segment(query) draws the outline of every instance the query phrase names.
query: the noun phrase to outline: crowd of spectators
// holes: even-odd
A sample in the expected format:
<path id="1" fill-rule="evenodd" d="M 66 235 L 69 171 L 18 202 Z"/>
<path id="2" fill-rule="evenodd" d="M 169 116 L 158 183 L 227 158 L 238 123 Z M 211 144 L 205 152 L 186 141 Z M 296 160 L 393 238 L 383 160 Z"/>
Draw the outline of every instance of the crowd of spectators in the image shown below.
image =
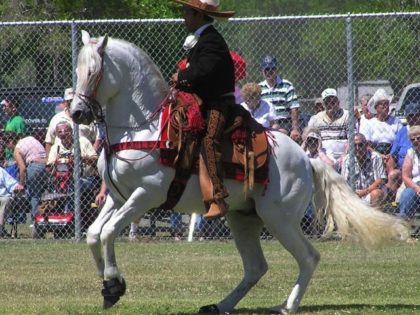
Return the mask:
<path id="1" fill-rule="evenodd" d="M 298 143 L 309 158 L 318 159 L 333 168 L 345 178 L 359 197 L 367 203 L 380 207 L 387 204 L 399 205 L 396 211 L 402 216 L 409 219 L 413 218 L 420 207 L 420 176 L 419 172 L 420 132 L 420 104 L 412 103 L 405 106 L 406 125 L 390 113 L 390 104 L 393 98 L 383 89 L 378 89 L 373 95 L 369 94 L 362 95 L 354 107 L 354 113 L 348 112 L 346 104 L 340 104 L 336 89 L 327 87 L 314 97 L 312 115 L 306 124 L 302 124 L 298 94 L 293 84 L 282 76 L 277 60 L 274 56 L 266 56 L 262 59 L 261 68 L 263 81 L 259 82 L 243 82 L 242 87 L 237 81 L 237 99 L 241 100 L 241 104 L 260 124 L 269 129 L 281 131 Z M 73 123 L 69 114 L 69 107 L 75 91 L 71 88 L 65 90 L 61 111 L 52 117 L 45 135 L 41 140 L 38 135 L 28 134 L 24 118 L 19 113 L 19 101 L 9 96 L 0 103 L 7 118 L 0 148 L 1 163 L 0 170 L 0 238 L 9 236 L 4 228 L 4 224 L 11 198 L 15 195 L 25 192 L 31 205 L 31 220 L 34 220 L 42 195 L 47 189 L 48 178 L 55 170 L 55 163 L 62 155 L 73 156 Z M 98 206 L 104 202 L 106 194 L 106 187 L 103 183 L 101 188 L 96 167 L 96 163 L 104 134 L 93 125 L 79 125 L 79 137 L 82 164 L 81 175 L 82 192 L 95 196 Z M 350 118 L 354 114 L 354 153 L 350 149 L 349 136 Z M 177 233 L 180 220 L 180 216 L 172 216 L 172 228 Z M 134 222 L 131 229 L 134 235 L 139 222 Z M 312 210 L 308 207 L 307 216 L 312 217 Z"/>
<path id="2" fill-rule="evenodd" d="M 262 89 L 258 89 L 256 83 L 244 83 L 242 90 L 243 105 L 259 123 L 270 129 L 275 129 L 287 134 L 295 141 L 299 143 L 310 159 L 318 159 L 331 166 L 346 179 L 359 197 L 367 203 L 379 207 L 392 206 L 394 211 L 411 220 L 420 209 L 420 180 L 418 155 L 420 151 L 420 104 L 416 103 L 406 104 L 404 113 L 407 122 L 406 126 L 390 112 L 390 105 L 393 97 L 380 87 L 374 94 L 361 95 L 354 107 L 354 114 L 347 110 L 347 104 L 340 104 L 336 89 L 327 87 L 315 97 L 311 116 L 307 124 L 302 124 L 298 94 L 292 83 L 283 77 L 274 56 L 266 56 L 262 59 L 261 68 L 264 80 L 257 85 Z M 351 114 L 354 115 L 354 152 L 351 151 L 349 132 Z M 308 217 L 312 216 L 310 207 L 307 212 Z"/>
<path id="3" fill-rule="evenodd" d="M 4 227 L 5 217 L 19 210 L 10 208 L 12 198 L 25 198 L 30 204 L 31 211 L 30 215 L 31 227 L 34 226 L 35 218 L 39 211 L 40 203 L 44 194 L 53 193 L 58 191 L 53 179 L 56 172 L 56 162 L 65 155 L 69 164 L 73 163 L 74 154 L 73 137 L 73 123 L 69 114 L 69 107 L 75 91 L 71 88 L 67 88 L 64 94 L 64 100 L 60 105 L 61 111 L 53 116 L 43 136 L 37 131 L 32 132 L 25 124 L 24 116 L 19 113 L 19 99 L 13 95 L 7 96 L 0 104 L 7 119 L 1 139 L 0 151 L 1 155 L 0 168 L 0 238 L 7 238 L 11 236 Z M 96 140 L 96 128 L 93 124 L 88 126 L 80 125 L 79 130 L 79 139 L 81 151 L 81 163 L 82 211 L 89 211 L 91 196 L 95 196 L 99 189 L 100 182 L 96 168 L 96 163 L 98 156 L 93 146 Z M 73 176 L 69 173 L 69 185 L 66 193 L 69 197 L 74 193 Z M 65 211 L 73 211 L 74 206 L 72 205 Z"/>

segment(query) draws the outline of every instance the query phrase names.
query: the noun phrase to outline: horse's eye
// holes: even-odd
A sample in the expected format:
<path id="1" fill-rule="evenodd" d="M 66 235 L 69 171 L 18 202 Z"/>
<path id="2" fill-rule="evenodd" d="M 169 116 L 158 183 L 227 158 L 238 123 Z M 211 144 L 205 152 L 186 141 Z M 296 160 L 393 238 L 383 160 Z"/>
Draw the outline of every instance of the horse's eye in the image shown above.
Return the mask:
<path id="1" fill-rule="evenodd" d="M 88 72 L 88 76 L 90 77 L 92 73 L 92 71 L 90 69 Z"/>

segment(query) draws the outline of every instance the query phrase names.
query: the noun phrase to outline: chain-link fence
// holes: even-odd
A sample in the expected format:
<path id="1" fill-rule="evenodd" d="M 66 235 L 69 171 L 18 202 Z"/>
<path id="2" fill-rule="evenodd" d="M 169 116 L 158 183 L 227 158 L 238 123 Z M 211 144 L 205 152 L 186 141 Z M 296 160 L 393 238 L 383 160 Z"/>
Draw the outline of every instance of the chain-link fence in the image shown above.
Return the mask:
<path id="1" fill-rule="evenodd" d="M 411 84 L 420 82 L 420 13 L 367 14 L 322 16 L 253 18 L 237 18 L 217 24 L 217 28 L 223 33 L 231 49 L 237 52 L 246 62 L 246 73 L 237 85 L 265 80 L 260 62 L 265 55 L 276 56 L 278 73 L 294 85 L 300 104 L 299 124 L 302 129 L 308 125 L 319 130 L 303 130 L 303 139 L 297 138 L 311 157 L 318 159 L 324 145 L 326 160 L 342 173 L 360 196 L 368 202 L 376 203 L 385 211 L 404 214 L 409 218 L 414 218 L 419 206 L 416 193 L 420 188 L 416 183 L 419 163 L 416 149 L 409 151 L 412 168 L 404 174 L 401 162 L 412 138 L 416 148 L 418 136 L 407 132 L 405 110 L 409 103 L 419 103 L 419 85 Z M 98 213 L 95 197 L 100 193 L 100 180 L 95 169 L 96 155 L 100 149 L 96 127 L 80 127 L 79 133 L 86 137 L 70 136 L 75 128 L 67 116 L 64 89 L 74 86 L 77 53 L 81 43 L 80 30 L 86 30 L 93 36 L 107 35 L 133 42 L 147 52 L 160 68 L 167 80 L 176 69 L 176 64 L 186 56 L 182 44 L 186 35 L 182 20 L 112 20 L 108 21 L 76 21 L 1 23 L 0 99 L 4 100 L 1 118 L 3 128 L 2 145 L 3 166 L 15 180 L 4 194 L 7 200 L 7 211 L 3 224 L 7 234 L 10 226 L 15 237 L 56 238 L 81 238 Z M 173 214 L 156 210 L 147 214 L 123 233 L 132 237 L 168 237 L 185 238 L 190 228 L 190 216 Z M 381 114 L 366 123 L 368 117 L 361 112 L 360 99 L 380 88 L 394 97 L 387 108 L 399 119 L 391 122 L 379 103 L 374 106 Z M 228 238 L 231 232 L 223 219 L 204 223 L 199 216 L 195 226 L 195 238 Z M 320 107 L 328 110 L 312 118 L 318 111 L 315 102 L 326 88 L 336 89 L 338 102 L 328 98 Z M 309 208 L 302 223 L 305 234 L 319 236 L 319 230 L 314 226 L 311 212 Z M 395 158 L 390 157 L 392 142 L 399 146 L 393 151 Z M 351 114 L 333 108 L 338 104 Z M 366 134 L 362 139 L 356 134 L 363 130 Z M 322 145 L 314 145 L 318 137 L 318 131 Z M 371 147 L 364 146 L 362 155 L 360 149 L 368 140 Z M 271 237 L 265 230 L 261 237 Z M 402 189 L 403 177 L 407 190 Z M 412 118 L 417 112 L 411 109 Z M 410 120 L 410 125 L 420 123 Z M 23 122 L 15 117 L 23 117 Z"/>

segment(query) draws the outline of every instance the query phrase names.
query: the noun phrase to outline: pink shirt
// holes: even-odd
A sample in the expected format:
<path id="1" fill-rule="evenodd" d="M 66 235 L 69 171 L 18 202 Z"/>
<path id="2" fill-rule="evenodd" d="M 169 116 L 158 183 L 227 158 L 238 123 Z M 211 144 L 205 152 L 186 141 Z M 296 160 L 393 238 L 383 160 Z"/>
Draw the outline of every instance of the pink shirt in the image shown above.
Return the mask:
<path id="1" fill-rule="evenodd" d="M 46 153 L 45 149 L 40 142 L 33 137 L 32 136 L 28 136 L 19 140 L 16 146 L 25 161 L 25 164 L 29 164 L 31 161 L 41 159 L 45 159 L 46 157 Z"/>

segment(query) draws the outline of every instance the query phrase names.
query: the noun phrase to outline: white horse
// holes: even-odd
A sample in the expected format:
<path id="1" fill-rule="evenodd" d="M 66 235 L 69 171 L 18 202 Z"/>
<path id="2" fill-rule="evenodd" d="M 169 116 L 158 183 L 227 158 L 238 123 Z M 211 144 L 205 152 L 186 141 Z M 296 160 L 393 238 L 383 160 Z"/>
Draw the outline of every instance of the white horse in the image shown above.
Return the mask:
<path id="1" fill-rule="evenodd" d="M 310 161 L 298 145 L 281 133 L 273 131 L 271 143 L 272 151 L 269 161 L 269 183 L 265 193 L 262 185 L 257 185 L 246 200 L 243 194 L 243 184 L 233 180 L 224 180 L 231 196 L 227 199 L 230 209 L 226 217 L 243 262 L 244 276 L 238 285 L 222 300 L 215 304 L 202 307 L 200 313 L 230 312 L 267 271 L 268 267 L 260 243 L 260 233 L 264 225 L 275 238 L 293 255 L 299 267 L 298 278 L 288 298 L 281 304 L 273 307 L 271 311 L 282 314 L 296 311 L 320 258 L 319 254 L 303 234 L 299 224 L 313 195 L 317 211 L 324 208 L 335 221 L 336 229 L 342 237 L 352 237 L 369 247 L 391 239 L 405 239 L 409 232 L 403 221 L 366 206 L 351 190 L 342 178 L 329 167 L 317 161 Z M 104 113 L 109 144 L 137 141 L 153 141 L 158 139 L 159 120 L 152 115 L 166 95 L 168 88 L 160 72 L 149 56 L 136 46 L 127 42 L 106 37 L 91 38 L 89 33 L 82 31 L 83 46 L 78 57 L 76 94 L 71 106 L 71 114 L 76 123 L 89 123 L 94 119 L 100 119 Z M 99 215 L 88 231 L 87 242 L 92 252 L 99 276 L 103 279 L 104 309 L 113 306 L 125 292 L 125 282 L 117 266 L 114 248 L 114 241 L 123 228 L 166 200 L 166 193 L 175 171 L 159 164 L 159 151 L 151 149 L 136 150 L 130 149 L 117 153 L 102 154 L 97 165 L 109 189 L 109 194 Z M 183 212 L 204 211 L 198 178 L 195 174 L 190 180 L 182 197 L 175 209 Z"/>

